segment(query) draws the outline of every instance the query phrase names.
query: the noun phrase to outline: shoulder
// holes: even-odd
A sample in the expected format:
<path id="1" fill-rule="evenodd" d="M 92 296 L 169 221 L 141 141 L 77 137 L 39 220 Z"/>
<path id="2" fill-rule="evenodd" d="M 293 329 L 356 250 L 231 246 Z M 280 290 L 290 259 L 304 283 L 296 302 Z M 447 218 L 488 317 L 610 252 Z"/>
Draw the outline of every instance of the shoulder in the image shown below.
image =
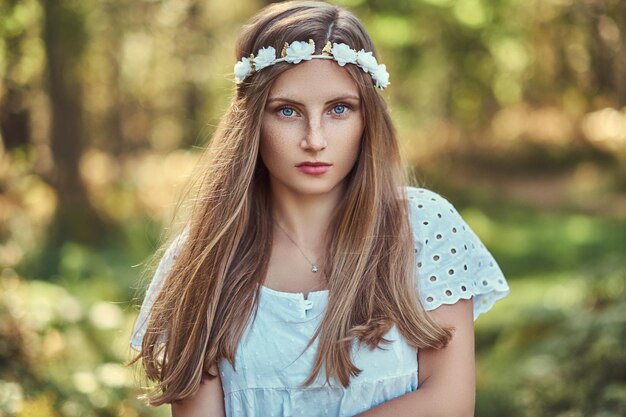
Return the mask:
<path id="1" fill-rule="evenodd" d="M 426 310 L 430 311 L 444 304 L 454 304 L 460 299 L 473 298 L 474 319 L 491 308 L 495 301 L 506 296 L 509 292 L 508 284 L 497 262 L 478 236 L 449 200 L 437 192 L 424 188 L 406 187 L 406 195 L 409 207 L 409 217 L 412 229 L 416 254 L 418 286 L 421 300 Z"/>
<path id="2" fill-rule="evenodd" d="M 432 230 L 433 226 L 453 223 L 457 224 L 463 220 L 455 206 L 443 195 L 430 189 L 411 186 L 405 186 L 405 195 L 408 200 L 409 216 L 413 230 L 417 232 L 427 226 L 432 226 L 427 229 Z"/>
<path id="3" fill-rule="evenodd" d="M 442 251 L 446 248 L 455 254 L 459 252 L 459 247 L 463 247 L 463 251 L 472 250 L 479 247 L 484 249 L 484 245 L 469 224 L 462 216 L 457 209 L 445 196 L 432 190 L 415 187 L 406 187 L 409 210 L 408 216 L 417 250 Z"/>
<path id="4" fill-rule="evenodd" d="M 167 248 L 167 252 L 173 255 L 171 256 L 177 257 L 180 252 L 182 248 L 186 243 L 189 237 L 190 230 L 190 226 L 186 225 L 174 238 Z"/>
<path id="5" fill-rule="evenodd" d="M 147 328 L 147 323 L 150 311 L 161 289 L 170 270 L 173 266 L 181 251 L 189 235 L 189 226 L 187 225 L 167 244 L 148 287 L 137 319 L 132 334 L 130 345 L 135 350 L 140 351 L 143 338 Z"/>
<path id="6" fill-rule="evenodd" d="M 427 188 L 411 186 L 405 186 L 404 188 L 406 196 L 409 201 L 410 205 L 413 206 L 426 203 L 430 207 L 443 206 L 447 206 L 451 205 L 448 199 L 443 195 L 433 190 Z"/>

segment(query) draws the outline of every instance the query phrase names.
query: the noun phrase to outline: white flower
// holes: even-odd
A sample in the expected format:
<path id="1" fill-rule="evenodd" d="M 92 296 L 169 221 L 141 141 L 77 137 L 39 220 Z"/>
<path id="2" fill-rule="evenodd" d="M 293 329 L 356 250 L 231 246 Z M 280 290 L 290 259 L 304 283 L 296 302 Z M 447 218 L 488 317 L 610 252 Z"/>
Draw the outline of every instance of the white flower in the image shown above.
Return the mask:
<path id="1" fill-rule="evenodd" d="M 389 79 L 389 74 L 386 69 L 386 64 L 380 64 L 377 68 L 371 75 L 375 82 L 376 87 L 384 89 L 390 84 Z"/>
<path id="2" fill-rule="evenodd" d="M 343 43 L 333 43 L 332 50 L 332 54 L 334 58 L 340 66 L 344 66 L 347 63 L 356 63 L 357 57 L 357 52 L 349 47 L 349 46 Z"/>
<path id="3" fill-rule="evenodd" d="M 262 48 L 258 51 L 258 55 L 254 58 L 253 62 L 256 72 L 268 66 L 273 65 L 276 58 L 276 50 L 271 46 Z"/>
<path id="4" fill-rule="evenodd" d="M 237 83 L 241 83 L 251 72 L 251 67 L 249 58 L 244 57 L 234 65 L 234 69 L 235 79 Z"/>
<path id="5" fill-rule="evenodd" d="M 365 52 L 362 48 L 357 54 L 357 61 L 360 67 L 366 72 L 372 73 L 377 70 L 378 64 L 376 59 L 371 52 Z"/>
<path id="6" fill-rule="evenodd" d="M 306 42 L 302 41 L 294 41 L 286 48 L 286 52 L 285 61 L 296 64 L 301 62 L 303 60 L 310 60 L 311 56 L 314 52 L 314 46 Z"/>
<path id="7" fill-rule="evenodd" d="M 281 53 L 281 58 L 277 59 L 277 52 L 274 47 L 270 46 L 259 49 L 256 56 L 243 57 L 234 66 L 235 81 L 238 85 L 251 74 L 262 69 L 282 61 L 295 64 L 312 59 L 315 51 L 315 45 L 313 40 L 307 41 L 294 41 L 290 44 L 286 42 Z M 376 88 L 384 89 L 390 84 L 389 75 L 384 64 L 379 64 L 373 54 L 362 49 L 358 52 L 345 43 L 333 43 L 331 48 L 329 41 L 322 51 L 322 55 L 315 58 L 333 58 L 341 67 L 349 63 L 359 66 L 363 71 L 370 74 Z"/>

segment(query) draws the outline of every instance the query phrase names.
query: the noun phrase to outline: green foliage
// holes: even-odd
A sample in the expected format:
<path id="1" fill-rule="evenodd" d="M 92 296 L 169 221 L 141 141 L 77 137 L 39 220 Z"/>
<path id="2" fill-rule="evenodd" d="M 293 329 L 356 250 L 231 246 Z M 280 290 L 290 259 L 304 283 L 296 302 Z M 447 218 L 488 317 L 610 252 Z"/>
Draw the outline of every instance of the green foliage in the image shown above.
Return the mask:
<path id="1" fill-rule="evenodd" d="M 479 388 L 478 415 L 500 415 L 534 417 L 546 416 L 622 416 L 626 411 L 626 399 L 624 395 L 626 376 L 626 307 L 626 275 L 623 260 L 598 266 L 580 276 L 571 276 L 557 285 L 543 283 L 541 290 L 546 291 L 542 308 L 535 303 L 525 307 L 518 305 L 513 308 L 518 319 L 509 321 L 491 351 L 481 358 L 481 364 L 493 378 Z M 512 296 L 524 296 L 525 291 L 520 286 L 521 294 L 513 285 Z M 569 298 L 569 302 L 563 302 L 560 297 Z M 530 286 L 541 285 L 538 281 Z M 578 287 L 573 292 L 570 287 Z"/>
<path id="2" fill-rule="evenodd" d="M 123 364 L 129 357 L 128 337 L 134 316 L 126 303 L 107 301 L 98 290 L 102 283 L 110 286 L 112 282 L 99 282 L 98 278 L 91 279 L 94 301 L 88 302 L 69 293 L 67 289 L 55 284 L 39 281 L 27 281 L 5 268 L 0 278 L 0 387 L 0 415 L 13 416 L 68 416 L 144 416 L 167 415 L 165 407 L 157 414 L 135 399 L 140 378 Z"/>
<path id="3" fill-rule="evenodd" d="M 626 291 L 626 230 L 621 203 L 626 185 L 625 90 L 622 71 L 626 56 L 626 24 L 623 1 L 583 2 L 551 0 L 337 0 L 361 17 L 372 34 L 378 54 L 391 72 L 391 86 L 385 93 L 409 160 L 451 189 L 472 191 L 463 215 L 494 254 L 510 283 L 513 292 L 477 321 L 478 389 L 477 416 L 609 417 L 626 415 Z M 151 410 L 137 401 L 139 378 L 121 364 L 130 358 L 128 342 L 135 313 L 129 305 L 142 283 L 140 269 L 152 251 L 162 225 L 169 222 L 168 206 L 185 173 L 197 160 L 196 144 L 203 143 L 215 128 L 232 92 L 233 41 L 241 24 L 259 7 L 259 2 L 191 2 L 61 1 L 53 11 L 35 0 L 0 1 L 0 207 L 0 405 L 0 416 L 166 416 L 167 408 Z M 52 180 L 60 168 L 49 162 L 50 90 L 60 86 L 48 85 L 45 40 L 53 34 L 62 40 L 60 53 L 72 64 L 65 80 L 80 81 L 80 114 L 68 115 L 86 122 L 84 135 L 73 140 L 88 145 L 80 160 L 80 173 L 90 204 L 122 233 L 102 232 L 68 214 L 63 221 L 102 239 L 100 249 L 69 240 L 43 248 L 48 227 L 64 203 Z M 518 186 L 518 176 L 532 177 L 535 201 L 526 205 L 503 205 L 506 195 L 482 204 L 484 180 L 502 179 L 501 191 Z M 540 188 L 547 179 L 536 174 L 563 174 L 553 188 Z M 550 212 L 542 202 L 565 189 Z"/>
<path id="4" fill-rule="evenodd" d="M 476 416 L 538 417 L 543 416 L 622 416 L 626 407 L 624 389 L 626 378 L 626 280 L 626 259 L 622 256 L 626 244 L 626 223 L 614 219 L 555 211 L 538 211 L 530 207 L 484 201 L 480 207 L 470 206 L 460 209 L 463 216 L 494 254 L 509 281 L 511 294 L 478 320 L 476 326 L 477 377 L 478 387 Z"/>
<path id="5" fill-rule="evenodd" d="M 576 213 L 541 211 L 535 213 L 531 222 L 527 222 L 528 212 L 531 208 L 491 201 L 490 206 L 481 209 L 471 208 L 462 211 L 463 215 L 492 250 L 497 260 L 506 265 L 506 273 L 513 276 L 524 275 L 551 274 L 557 271 L 564 273 L 574 273 L 582 268 L 590 268 L 612 262 L 621 256 L 626 245 L 626 223 L 620 220 Z"/>

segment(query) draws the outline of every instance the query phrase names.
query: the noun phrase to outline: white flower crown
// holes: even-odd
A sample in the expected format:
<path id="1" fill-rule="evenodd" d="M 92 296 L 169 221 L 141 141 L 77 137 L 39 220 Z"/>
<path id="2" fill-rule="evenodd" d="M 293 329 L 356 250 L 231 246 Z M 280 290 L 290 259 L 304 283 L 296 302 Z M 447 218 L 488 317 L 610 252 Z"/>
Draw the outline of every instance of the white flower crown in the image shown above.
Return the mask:
<path id="1" fill-rule="evenodd" d="M 276 50 L 272 46 L 260 48 L 256 56 L 252 54 L 248 57 L 244 57 L 234 65 L 234 72 L 236 84 L 240 83 L 251 74 L 279 62 L 286 62 L 297 64 L 304 60 L 309 60 L 313 58 L 334 59 L 341 66 L 350 63 L 358 66 L 371 75 L 376 87 L 383 89 L 389 85 L 389 75 L 384 64 L 379 64 L 371 52 L 367 52 L 362 49 L 358 52 L 343 43 L 335 43 L 327 42 L 320 55 L 313 55 L 315 48 L 314 40 L 309 39 L 308 43 L 303 41 L 295 41 L 288 45 L 286 41 L 281 53 L 281 58 L 276 59 Z"/>

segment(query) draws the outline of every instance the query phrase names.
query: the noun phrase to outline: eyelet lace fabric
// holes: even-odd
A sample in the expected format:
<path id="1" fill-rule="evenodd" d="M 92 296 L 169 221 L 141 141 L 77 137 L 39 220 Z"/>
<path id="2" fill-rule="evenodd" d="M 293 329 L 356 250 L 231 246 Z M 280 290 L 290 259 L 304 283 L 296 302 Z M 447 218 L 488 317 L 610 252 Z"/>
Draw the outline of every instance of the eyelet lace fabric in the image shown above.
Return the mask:
<path id="1" fill-rule="evenodd" d="M 410 203 L 410 216 L 417 258 L 417 285 L 421 301 L 427 311 L 432 310 L 443 304 L 454 304 L 460 299 L 473 298 L 474 321 L 481 314 L 491 309 L 495 302 L 509 294 L 510 290 L 507 282 L 498 264 L 486 247 L 449 201 L 435 192 L 421 188 L 409 187 L 407 193 Z"/>
<path id="2" fill-rule="evenodd" d="M 310 292 L 307 299 L 300 293 L 280 292 L 261 285 L 258 311 L 255 319 L 249 321 L 237 349 L 234 367 L 224 359 L 219 365 L 224 395 L 226 416 L 352 416 L 384 402 L 418 389 L 418 352 L 408 345 L 394 325 L 385 337 L 392 343 L 373 350 L 353 344 L 352 355 L 355 365 L 363 371 L 351 380 L 350 387 L 344 388 L 338 383 L 325 384 L 323 369 L 313 385 L 303 388 L 300 385 L 310 373 L 318 343 L 305 350 L 306 345 L 319 325 L 328 302 L 328 290 Z M 416 253 L 416 290 L 425 309 L 432 310 L 443 304 L 454 304 L 459 300 L 473 297 L 474 319 L 491 309 L 495 302 L 509 294 L 508 284 L 496 261 L 451 203 L 439 194 L 424 188 L 407 187 L 406 192 L 410 209 L 409 213 Z M 149 287 L 131 338 L 131 347 L 140 350 L 149 311 L 167 273 L 186 237 L 185 231 L 166 251 Z"/>

